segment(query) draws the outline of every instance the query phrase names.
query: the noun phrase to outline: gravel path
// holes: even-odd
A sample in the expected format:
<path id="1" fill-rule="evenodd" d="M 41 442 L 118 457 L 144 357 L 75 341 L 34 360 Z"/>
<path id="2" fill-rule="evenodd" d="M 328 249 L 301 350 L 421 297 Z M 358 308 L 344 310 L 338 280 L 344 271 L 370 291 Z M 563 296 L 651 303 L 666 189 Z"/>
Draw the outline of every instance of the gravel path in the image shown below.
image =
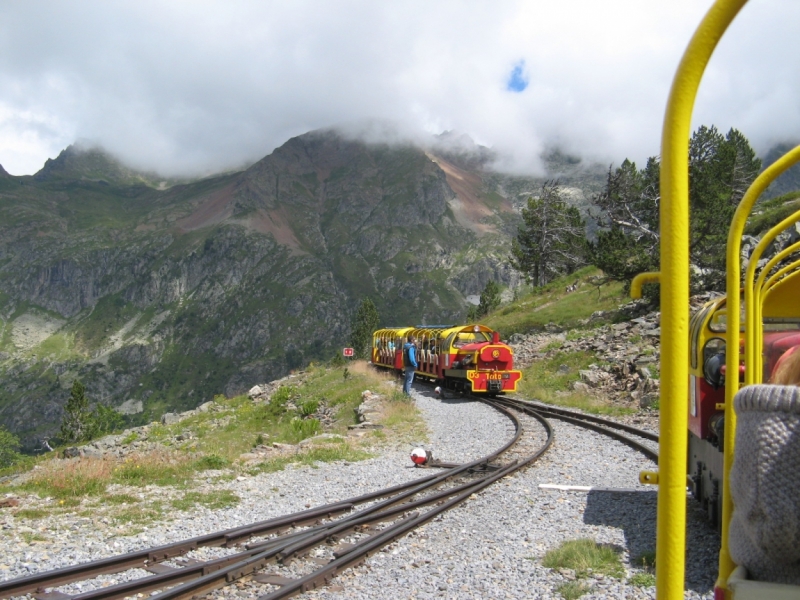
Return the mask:
<path id="1" fill-rule="evenodd" d="M 556 444 L 544 458 L 527 470 L 505 479 L 338 577 L 334 586 L 303 594 L 300 598 L 338 599 L 385 598 L 561 598 L 555 589 L 571 577 L 540 566 L 543 553 L 566 540 L 586 537 L 621 548 L 627 567 L 631 559 L 655 548 L 655 490 L 638 484 L 638 471 L 655 466 L 621 443 L 555 421 Z M 243 501 L 232 509 L 178 514 L 175 519 L 149 528 L 135 537 L 118 537 L 101 521 L 75 516 L 43 519 L 40 525 L 50 541 L 25 543 L 32 530 L 6 512 L 0 514 L 0 580 L 225 529 L 334 501 L 430 474 L 428 470 L 409 468 L 409 446 L 383 449 L 380 457 L 361 462 L 320 464 L 318 468 L 290 467 L 280 472 L 240 478 L 227 484 Z M 414 395 L 431 431 L 429 446 L 440 460 L 462 462 L 483 456 L 503 444 L 514 431 L 509 420 L 482 403 L 459 400 L 439 400 L 418 389 Z M 691 550 L 687 558 L 688 598 L 712 598 L 717 539 L 697 510 L 690 510 Z M 626 585 L 621 580 L 598 576 L 588 580 L 593 590 L 582 598 L 653 598 L 655 589 Z M 633 488 L 641 491 L 622 493 L 599 492 L 581 493 L 538 489 L 542 483 Z M 255 597 L 254 589 L 244 583 L 216 593 L 218 598 Z M 200 549 L 193 555 L 200 559 L 231 553 L 232 549 Z M 109 575 L 95 580 L 99 586 L 120 580 L 122 575 Z M 72 594 L 82 588 L 65 586 L 61 590 Z M 304 572 L 299 561 L 295 575 Z M 128 576 L 145 576 L 143 571 Z"/>

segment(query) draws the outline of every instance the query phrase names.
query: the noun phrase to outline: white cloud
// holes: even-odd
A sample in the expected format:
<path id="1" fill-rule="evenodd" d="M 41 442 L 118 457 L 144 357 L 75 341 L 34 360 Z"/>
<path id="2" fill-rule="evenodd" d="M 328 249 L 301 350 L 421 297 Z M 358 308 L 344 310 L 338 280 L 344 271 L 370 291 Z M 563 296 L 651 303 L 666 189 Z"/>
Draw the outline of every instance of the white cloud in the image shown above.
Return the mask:
<path id="1" fill-rule="evenodd" d="M 459 130 L 505 154 L 510 168 L 536 171 L 542 147 L 557 144 L 569 151 L 608 162 L 628 156 L 639 161 L 657 152 L 665 99 L 678 59 L 711 0 L 675 0 L 664 5 L 638 0 L 590 1 L 586 0 L 494 2 L 371 2 L 367 0 L 270 2 L 157 2 L 153 0 L 9 3 L 0 4 L 0 164 L 14 174 L 32 173 L 76 138 L 93 140 L 135 166 L 168 174 L 209 172 L 234 167 L 264 156 L 291 136 L 312 129 L 362 121 L 391 120 L 407 131 Z M 792 25 L 798 22 L 800 7 L 790 0 L 760 0 L 745 7 L 713 58 L 696 107 L 697 123 L 739 127 L 760 149 L 773 141 L 798 137 L 800 64 Z M 511 69 L 522 62 L 529 86 L 519 93 L 506 90 Z"/>

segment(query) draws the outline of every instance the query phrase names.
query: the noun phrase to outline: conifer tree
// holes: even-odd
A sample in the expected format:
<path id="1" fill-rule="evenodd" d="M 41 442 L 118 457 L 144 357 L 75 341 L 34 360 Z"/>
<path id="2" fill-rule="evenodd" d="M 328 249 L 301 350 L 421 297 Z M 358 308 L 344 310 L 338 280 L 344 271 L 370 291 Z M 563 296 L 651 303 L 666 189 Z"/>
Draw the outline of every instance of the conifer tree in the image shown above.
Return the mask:
<path id="1" fill-rule="evenodd" d="M 371 351 L 372 333 L 379 328 L 379 315 L 376 307 L 370 298 L 366 298 L 361 303 L 352 321 L 350 343 L 354 351 L 356 358 L 367 359 L 371 356 Z"/>
<path id="2" fill-rule="evenodd" d="M 20 443 L 18 437 L 11 432 L 7 430 L 4 426 L 0 426 L 0 468 L 4 468 L 13 465 L 20 457 L 18 451 L 20 447 Z"/>
<path id="3" fill-rule="evenodd" d="M 690 259 L 694 266 L 692 284 L 694 290 L 711 290 L 724 291 L 727 236 L 734 210 L 761 169 L 761 163 L 748 141 L 739 131 L 732 129 L 724 136 L 714 127 L 701 126 L 692 136 L 689 147 Z M 615 170 L 609 170 L 606 186 L 595 200 L 601 212 L 599 223 L 604 228 L 589 247 L 589 260 L 610 278 L 629 282 L 640 271 L 658 271 L 659 247 L 660 161 L 652 156 L 644 169 L 638 170 L 633 162 L 626 160 Z"/>
<path id="4" fill-rule="evenodd" d="M 85 389 L 81 382 L 76 379 L 73 384 L 70 395 L 65 407 L 60 430 L 60 438 L 63 443 L 75 443 L 83 441 L 90 438 L 92 426 L 92 421 L 91 414 L 88 408 L 88 400 L 85 394 Z"/>
<path id="5" fill-rule="evenodd" d="M 491 280 L 486 285 L 480 296 L 480 301 L 476 311 L 476 317 L 480 318 L 487 315 L 498 307 L 501 301 L 500 294 L 500 288 L 498 284 Z"/>
<path id="6" fill-rule="evenodd" d="M 555 181 L 547 181 L 543 185 L 539 196 L 529 198 L 526 207 L 521 210 L 524 223 L 519 229 L 517 237 L 512 241 L 511 258 L 511 265 L 521 273 L 528 283 L 534 286 L 542 286 L 557 276 L 570 273 L 583 264 L 585 243 L 584 223 L 577 209 L 568 205 L 563 196 L 559 183 Z"/>

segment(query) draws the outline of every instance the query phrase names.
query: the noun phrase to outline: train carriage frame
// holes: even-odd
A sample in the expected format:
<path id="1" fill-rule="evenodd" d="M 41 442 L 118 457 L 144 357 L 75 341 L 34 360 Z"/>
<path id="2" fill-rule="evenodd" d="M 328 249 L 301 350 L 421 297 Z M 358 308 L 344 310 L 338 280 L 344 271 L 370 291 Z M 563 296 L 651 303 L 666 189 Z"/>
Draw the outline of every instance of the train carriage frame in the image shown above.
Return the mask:
<path id="1" fill-rule="evenodd" d="M 691 424 L 692 410 L 708 409 L 711 417 L 722 414 L 721 465 L 714 466 L 721 478 L 720 522 L 722 535 L 715 599 L 758 600 L 800 598 L 800 586 L 749 580 L 745 569 L 734 564 L 729 551 L 729 529 L 733 508 L 730 492 L 730 472 L 734 456 L 737 422 L 733 399 L 741 385 L 759 384 L 769 372 L 781 341 L 792 335 L 792 328 L 785 328 L 786 336 L 763 335 L 764 324 L 775 318 L 790 320 L 800 317 L 800 259 L 781 267 L 756 278 L 755 271 L 760 254 L 777 234 L 800 217 L 800 212 L 784 220 L 762 238 L 742 282 L 740 263 L 741 240 L 746 221 L 759 195 L 783 172 L 800 160 L 800 145 L 776 161 L 756 178 L 737 208 L 728 236 L 725 331 L 710 351 L 725 347 L 724 372 L 718 353 L 701 354 L 712 337 L 711 319 L 724 313 L 720 304 L 708 308 L 690 324 L 688 303 L 689 291 L 689 175 L 688 152 L 693 106 L 706 67 L 719 41 L 747 0 L 716 0 L 696 30 L 681 60 L 670 91 L 665 114 L 661 149 L 660 272 L 640 274 L 631 285 L 632 297 L 640 296 L 643 283 L 659 282 L 661 286 L 661 391 L 660 450 L 658 473 L 641 473 L 640 481 L 658 484 L 656 564 L 656 596 L 658 600 L 683 599 L 686 549 L 686 506 L 687 472 L 693 472 L 688 457 L 692 427 L 716 429 L 706 418 Z M 699 383 L 700 370 L 706 383 L 715 381 L 714 377 L 726 376 L 722 402 L 718 396 L 705 397 Z M 784 484 L 794 489 L 800 487 L 795 479 Z M 744 320 L 740 314 L 742 290 L 744 294 Z M 695 386 L 686 384 L 693 375 Z M 697 331 L 697 340 L 689 336 Z"/>
<path id="2" fill-rule="evenodd" d="M 513 368 L 514 360 L 513 349 L 501 342 L 497 332 L 479 323 L 460 326 L 440 325 L 384 328 L 373 332 L 371 358 L 374 365 L 399 372 L 403 370 L 403 357 L 402 348 L 410 334 L 417 339 L 417 360 L 419 365 L 415 377 L 429 380 L 455 391 L 494 395 L 515 392 L 523 374 Z"/>

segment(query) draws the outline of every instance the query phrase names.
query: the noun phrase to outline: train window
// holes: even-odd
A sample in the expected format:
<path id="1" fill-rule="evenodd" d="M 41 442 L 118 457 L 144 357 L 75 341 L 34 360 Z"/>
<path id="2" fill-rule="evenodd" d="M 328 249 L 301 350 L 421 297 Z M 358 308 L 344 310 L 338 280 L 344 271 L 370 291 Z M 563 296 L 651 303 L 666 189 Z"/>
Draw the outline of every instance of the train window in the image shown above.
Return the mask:
<path id="1" fill-rule="evenodd" d="M 444 343 L 444 348 L 448 349 L 452 348 L 453 342 L 455 338 L 455 334 L 451 334 L 451 335 L 447 337 Z"/>
<path id="2" fill-rule="evenodd" d="M 721 338 L 711 338 L 705 345 L 703 349 L 703 372 L 704 378 L 714 389 L 718 389 L 723 384 L 724 380 L 721 368 L 725 363 L 725 350 L 726 342 Z"/>
<path id="3" fill-rule="evenodd" d="M 722 308 L 714 313 L 709 321 L 709 329 L 716 333 L 725 333 L 727 324 L 727 312 L 726 308 Z M 745 314 L 745 306 L 742 300 L 740 307 L 740 332 L 744 332 Z"/>

